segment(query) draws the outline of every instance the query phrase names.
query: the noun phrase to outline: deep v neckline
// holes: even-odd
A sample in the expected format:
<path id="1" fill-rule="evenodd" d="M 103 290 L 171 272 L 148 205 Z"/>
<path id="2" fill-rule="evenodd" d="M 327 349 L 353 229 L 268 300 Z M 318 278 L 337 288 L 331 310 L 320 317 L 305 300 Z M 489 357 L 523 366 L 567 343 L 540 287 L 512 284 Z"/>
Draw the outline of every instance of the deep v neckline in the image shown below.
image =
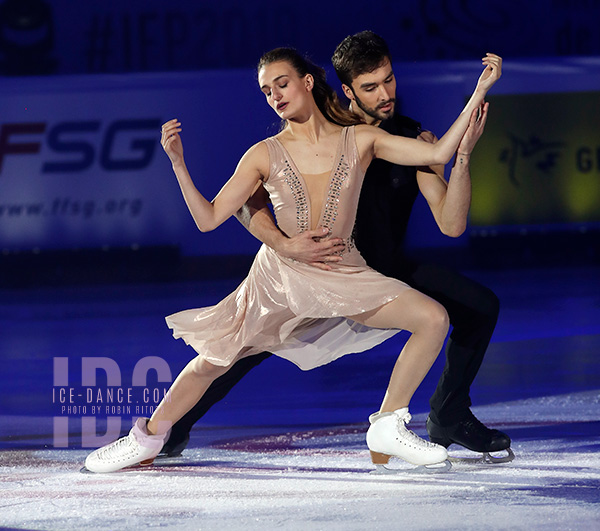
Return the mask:
<path id="1" fill-rule="evenodd" d="M 331 169 L 321 174 L 306 174 L 309 175 L 321 175 L 328 173 L 326 191 L 320 210 L 317 224 L 313 228 L 312 203 L 305 177 L 299 170 L 295 162 L 282 142 L 278 138 L 273 137 L 281 147 L 292 170 L 296 175 L 304 190 L 307 204 L 308 224 L 309 230 L 321 226 L 328 226 L 323 219 L 326 208 L 332 192 L 332 181 L 337 169 L 339 166 L 342 158 L 343 142 L 348 127 L 343 127 L 340 133 L 333 165 Z"/>

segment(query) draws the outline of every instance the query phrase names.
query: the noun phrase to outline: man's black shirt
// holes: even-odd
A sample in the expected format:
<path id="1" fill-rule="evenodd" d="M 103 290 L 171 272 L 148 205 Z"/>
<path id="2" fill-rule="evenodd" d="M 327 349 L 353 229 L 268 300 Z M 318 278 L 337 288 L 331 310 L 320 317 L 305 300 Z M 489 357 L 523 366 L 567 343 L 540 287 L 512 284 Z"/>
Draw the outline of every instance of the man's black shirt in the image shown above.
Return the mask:
<path id="1" fill-rule="evenodd" d="M 392 276 L 398 276 L 398 269 L 408 265 L 403 249 L 409 218 L 419 191 L 416 175 L 417 169 L 413 166 L 401 166 L 379 159 L 374 159 L 368 168 L 362 188 L 357 213 L 355 232 L 356 245 L 368 264 L 381 273 Z M 421 133 L 421 125 L 412 119 L 399 115 L 393 115 L 390 119 L 383 121 L 379 127 L 393 135 L 415 138 Z"/>

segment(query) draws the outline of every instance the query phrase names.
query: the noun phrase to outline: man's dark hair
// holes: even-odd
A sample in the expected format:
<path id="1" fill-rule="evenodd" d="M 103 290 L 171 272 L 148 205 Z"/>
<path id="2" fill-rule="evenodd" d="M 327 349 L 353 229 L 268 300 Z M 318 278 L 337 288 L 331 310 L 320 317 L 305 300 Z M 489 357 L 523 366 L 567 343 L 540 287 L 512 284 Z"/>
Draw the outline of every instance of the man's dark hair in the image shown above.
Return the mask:
<path id="1" fill-rule="evenodd" d="M 389 49 L 383 38 L 371 31 L 363 31 L 353 35 L 347 36 L 337 47 L 332 57 L 332 63 L 338 77 L 343 84 L 350 86 L 352 81 L 359 75 L 373 71 L 383 64 L 386 58 L 391 61 Z"/>

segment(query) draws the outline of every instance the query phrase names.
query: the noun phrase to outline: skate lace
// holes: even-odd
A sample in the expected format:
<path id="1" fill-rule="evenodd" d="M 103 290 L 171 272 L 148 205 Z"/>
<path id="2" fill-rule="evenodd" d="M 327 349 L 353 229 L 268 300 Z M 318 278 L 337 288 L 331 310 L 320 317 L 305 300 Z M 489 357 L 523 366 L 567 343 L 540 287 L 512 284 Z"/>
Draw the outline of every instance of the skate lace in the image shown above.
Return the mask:
<path id="1" fill-rule="evenodd" d="M 437 445 L 420 437 L 415 433 L 411 430 L 408 429 L 406 425 L 413 419 L 410 413 L 406 413 L 403 417 L 398 416 L 398 429 L 400 430 L 404 429 L 406 433 L 413 443 L 418 446 L 431 448 L 433 447 L 437 447 Z"/>
<path id="2" fill-rule="evenodd" d="M 124 453 L 132 453 L 133 449 L 132 446 L 132 442 L 129 437 L 124 437 L 120 439 L 102 449 L 98 452 L 98 458 L 103 459 L 112 459 L 116 457 L 122 457 Z"/>
<path id="3" fill-rule="evenodd" d="M 473 413 L 469 411 L 470 414 L 468 418 L 463 421 L 463 424 L 467 430 L 474 432 L 480 432 L 478 433 L 489 435 L 492 431 L 479 420 Z"/>

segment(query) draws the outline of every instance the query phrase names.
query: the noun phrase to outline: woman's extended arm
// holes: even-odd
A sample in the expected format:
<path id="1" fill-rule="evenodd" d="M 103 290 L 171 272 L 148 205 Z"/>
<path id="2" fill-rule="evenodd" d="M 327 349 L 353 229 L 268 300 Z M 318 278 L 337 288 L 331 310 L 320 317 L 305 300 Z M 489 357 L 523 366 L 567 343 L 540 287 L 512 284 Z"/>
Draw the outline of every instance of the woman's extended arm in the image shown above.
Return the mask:
<path id="1" fill-rule="evenodd" d="M 473 111 L 481 105 L 487 92 L 501 76 L 502 60 L 498 55 L 488 53 L 482 60 L 485 68 L 479 79 L 475 90 L 462 112 L 445 134 L 434 144 L 428 143 L 387 134 L 378 128 L 371 131 L 374 136 L 371 156 L 380 158 L 396 164 L 421 166 L 425 165 L 446 164 L 451 160 L 468 126 Z"/>
<path id="2" fill-rule="evenodd" d="M 263 173 L 263 166 L 268 164 L 268 155 L 266 146 L 261 143 L 255 145 L 246 152 L 240 161 L 233 175 L 223 187 L 211 203 L 199 192 L 194 184 L 185 164 L 183 154 L 183 148 L 180 136 L 181 124 L 174 118 L 163 125 L 161 143 L 171 161 L 173 170 L 176 176 L 186 203 L 199 230 L 205 232 L 213 230 L 238 211 L 260 184 Z"/>

